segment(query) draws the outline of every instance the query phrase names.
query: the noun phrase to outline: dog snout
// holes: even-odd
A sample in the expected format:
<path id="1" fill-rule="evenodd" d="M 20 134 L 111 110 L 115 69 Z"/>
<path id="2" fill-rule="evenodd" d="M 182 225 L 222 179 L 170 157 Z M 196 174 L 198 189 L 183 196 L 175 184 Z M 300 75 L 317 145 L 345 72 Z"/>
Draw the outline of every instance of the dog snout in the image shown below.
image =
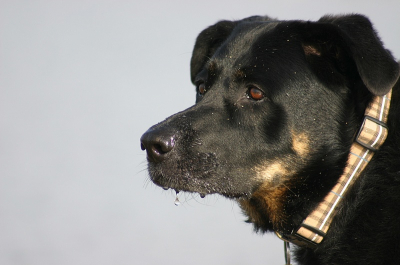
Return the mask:
<path id="1" fill-rule="evenodd" d="M 158 129 L 150 129 L 144 133 L 141 138 L 141 149 L 146 150 L 148 159 L 149 161 L 157 163 L 163 161 L 168 154 L 174 147 L 174 143 L 175 139 L 174 134 L 168 131 Z"/>

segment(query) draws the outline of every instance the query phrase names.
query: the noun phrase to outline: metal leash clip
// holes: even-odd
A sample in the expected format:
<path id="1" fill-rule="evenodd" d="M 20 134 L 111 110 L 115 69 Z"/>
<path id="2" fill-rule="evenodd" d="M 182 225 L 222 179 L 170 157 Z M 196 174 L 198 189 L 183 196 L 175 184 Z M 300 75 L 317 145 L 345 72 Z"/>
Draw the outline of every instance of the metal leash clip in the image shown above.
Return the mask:
<path id="1" fill-rule="evenodd" d="M 285 257 L 285 263 L 286 261 L 285 265 L 291 265 L 290 260 L 290 247 L 289 242 L 284 241 L 284 245 Z"/>

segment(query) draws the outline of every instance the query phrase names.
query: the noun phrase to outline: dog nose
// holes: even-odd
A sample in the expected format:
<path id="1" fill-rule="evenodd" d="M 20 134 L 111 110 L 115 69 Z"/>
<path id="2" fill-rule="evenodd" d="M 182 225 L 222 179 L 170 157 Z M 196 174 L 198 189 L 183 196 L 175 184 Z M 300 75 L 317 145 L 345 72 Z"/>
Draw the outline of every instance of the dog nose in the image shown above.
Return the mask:
<path id="1" fill-rule="evenodd" d="M 174 147 L 174 138 L 173 133 L 164 130 L 150 129 L 144 133 L 140 139 L 141 143 L 141 149 L 146 150 L 148 159 L 153 162 L 159 162 L 163 161 L 166 156 Z"/>

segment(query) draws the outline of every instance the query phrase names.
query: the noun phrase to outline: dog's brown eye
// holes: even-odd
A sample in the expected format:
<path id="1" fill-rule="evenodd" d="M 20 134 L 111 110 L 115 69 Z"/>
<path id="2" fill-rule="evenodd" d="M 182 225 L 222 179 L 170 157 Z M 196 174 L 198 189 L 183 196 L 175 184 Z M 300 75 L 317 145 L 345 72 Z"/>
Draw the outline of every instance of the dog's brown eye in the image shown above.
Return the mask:
<path id="1" fill-rule="evenodd" d="M 250 87 L 247 94 L 248 94 L 248 97 L 254 100 L 260 100 L 264 98 L 264 92 L 259 89 L 255 87 Z"/>
<path id="2" fill-rule="evenodd" d="M 205 84 L 204 83 L 200 83 L 198 86 L 198 92 L 200 95 L 204 95 L 206 92 Z"/>

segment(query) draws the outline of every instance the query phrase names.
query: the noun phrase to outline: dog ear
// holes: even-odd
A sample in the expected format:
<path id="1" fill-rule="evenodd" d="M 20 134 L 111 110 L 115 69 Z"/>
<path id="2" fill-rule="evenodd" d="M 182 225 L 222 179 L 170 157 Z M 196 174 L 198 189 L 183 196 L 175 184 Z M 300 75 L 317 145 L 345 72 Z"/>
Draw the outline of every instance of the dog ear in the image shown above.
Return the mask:
<path id="1" fill-rule="evenodd" d="M 194 83 L 196 75 L 199 73 L 206 63 L 212 56 L 218 48 L 227 38 L 230 34 L 237 23 L 232 21 L 228 21 L 224 20 L 217 23 L 207 28 L 200 33 L 196 40 L 190 64 L 191 70 L 191 81 Z"/>
<path id="2" fill-rule="evenodd" d="M 317 23 L 307 23 L 306 35 L 308 36 L 303 46 L 303 50 L 308 58 L 314 58 L 321 56 L 329 50 L 330 57 L 336 60 L 337 65 L 345 65 L 345 60 L 349 60 L 353 62 L 360 78 L 369 91 L 376 95 L 384 95 L 392 88 L 398 79 L 400 72 L 399 65 L 395 60 L 389 50 L 385 49 L 371 23 L 366 17 L 359 15 L 350 15 L 346 16 L 328 16 L 322 17 Z"/>
<path id="3" fill-rule="evenodd" d="M 195 78 L 198 73 L 199 73 L 206 63 L 213 55 L 216 51 L 224 42 L 229 36 L 233 30 L 239 23 L 243 22 L 266 21 L 271 19 L 267 16 L 253 16 L 241 20 L 235 21 L 230 21 L 224 20 L 217 23 L 207 28 L 200 33 L 196 40 L 191 60 L 191 79 L 193 83 Z"/>

